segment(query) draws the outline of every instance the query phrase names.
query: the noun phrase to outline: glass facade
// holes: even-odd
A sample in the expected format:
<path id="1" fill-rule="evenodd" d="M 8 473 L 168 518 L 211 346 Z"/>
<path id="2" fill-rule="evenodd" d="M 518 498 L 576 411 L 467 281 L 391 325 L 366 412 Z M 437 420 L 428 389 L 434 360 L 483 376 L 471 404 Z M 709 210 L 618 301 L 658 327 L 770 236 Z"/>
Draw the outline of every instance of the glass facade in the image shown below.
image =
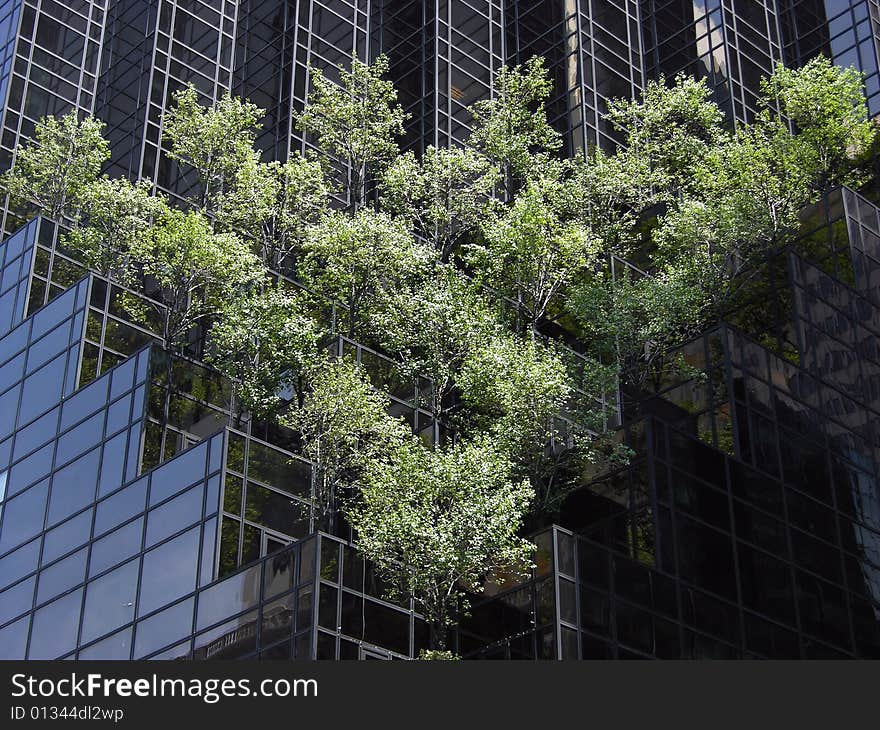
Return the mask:
<path id="1" fill-rule="evenodd" d="M 160 304 L 88 271 L 60 243 L 61 225 L 45 220 L 20 221 L 3 207 L 0 252 L 0 658 L 227 658 L 408 659 L 428 645 L 427 627 L 411 601 L 396 604 L 339 525 L 334 535 L 314 505 L 312 464 L 297 455 L 296 433 L 239 413 L 232 386 L 206 364 L 198 332 L 180 354 L 162 349 Z M 534 536 L 538 549 L 531 578 L 509 590 L 488 584 L 453 637 L 459 652 L 472 658 L 876 657 L 880 652 L 880 351 L 880 212 L 868 198 L 842 188 L 803 213 L 799 254 L 785 249 L 768 258 L 727 319 L 679 350 L 700 377 L 669 378 L 647 390 L 610 392 L 603 404 L 635 454 L 630 463 L 571 494 L 556 524 Z M 230 90 L 268 109 L 258 145 L 268 160 L 312 147 L 291 122 L 308 97 L 310 66 L 337 78 L 336 65 L 385 53 L 408 119 L 404 148 L 464 144 L 471 129 L 467 106 L 492 94 L 491 79 L 501 66 L 544 55 L 554 85 L 548 111 L 569 155 L 617 144 L 616 133 L 602 119 L 609 98 L 637 96 L 646 80 L 683 71 L 706 78 L 733 119 L 751 118 L 758 81 L 781 58 L 796 66 L 821 52 L 865 70 L 870 112 L 880 97 L 876 53 L 877 3 L 867 2 L 592 0 L 244 0 L 0 1 L 0 157 L 5 168 L 40 116 L 75 109 L 102 118 L 113 149 L 107 174 L 146 179 L 171 196 L 190 196 L 197 181 L 170 161 L 162 145 L 162 115 L 175 91 L 191 83 L 206 104 Z M 386 355 L 338 334 L 328 348 L 355 357 L 427 445 L 443 441 L 446 429 L 426 409 L 432 383 L 401 377 Z"/>
<path id="2" fill-rule="evenodd" d="M 828 0 L 806 0 L 802 2 L 791 0 L 781 4 L 779 12 L 785 62 L 790 65 L 800 65 L 821 54 L 831 59 L 836 64 L 843 66 L 853 65 L 866 75 L 866 93 L 869 110 L 872 116 L 880 112 L 880 75 L 878 71 L 878 52 L 877 41 L 880 36 L 880 5 L 874 0 L 854 0 L 839 2 Z"/>
<path id="3" fill-rule="evenodd" d="M 644 19 L 638 3 L 625 0 L 517 0 L 510 4 L 507 21 L 509 61 L 519 63 L 536 54 L 545 58 L 554 82 L 554 91 L 549 103 L 550 120 L 563 135 L 564 151 L 570 155 L 582 153 L 590 146 L 612 147 L 618 142 L 619 133 L 602 118 L 609 99 L 635 97 L 642 87 L 644 71 L 642 33 Z"/>
<path id="4" fill-rule="evenodd" d="M 466 655 L 489 658 L 737 658 L 877 658 L 880 653 L 880 524 L 877 326 L 880 320 L 871 276 L 878 208 L 849 189 L 835 190 L 804 216 L 801 254 L 788 249 L 774 255 L 732 319 L 680 348 L 695 376 L 660 384 L 653 393 L 629 394 L 624 410 L 628 442 L 637 455 L 627 467 L 572 495 L 562 513 L 562 525 L 538 536 L 538 567 L 527 583 L 480 602 L 460 630 L 460 650 Z"/>
<path id="5" fill-rule="evenodd" d="M 714 92 L 714 100 L 734 119 L 751 120 L 756 112 L 760 78 L 770 73 L 777 62 L 783 60 L 780 21 L 784 3 L 770 0 L 699 0 L 690 3 L 678 0 L 643 0 L 642 7 L 645 18 L 645 48 L 646 70 L 649 77 L 665 76 L 671 78 L 681 72 L 705 79 Z"/>

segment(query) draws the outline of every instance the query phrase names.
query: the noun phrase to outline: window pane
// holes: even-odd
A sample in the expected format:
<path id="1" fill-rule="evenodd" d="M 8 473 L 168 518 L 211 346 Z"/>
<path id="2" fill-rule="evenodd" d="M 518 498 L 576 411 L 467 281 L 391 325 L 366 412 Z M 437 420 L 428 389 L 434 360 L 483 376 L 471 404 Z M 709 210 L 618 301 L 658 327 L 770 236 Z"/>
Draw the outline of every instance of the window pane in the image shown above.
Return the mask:
<path id="1" fill-rule="evenodd" d="M 100 449 L 96 448 L 86 455 L 55 473 L 52 482 L 52 489 L 49 507 L 49 525 L 66 517 L 94 500 L 98 473 Z"/>
<path id="2" fill-rule="evenodd" d="M 82 595 L 82 588 L 38 610 L 34 616 L 32 633 L 28 656 L 29 659 L 53 659 L 64 655 L 75 647 L 77 630 L 79 623 Z"/>
<path id="3" fill-rule="evenodd" d="M 152 510 L 148 516 L 145 549 L 200 519 L 202 512 L 202 508 L 204 488 L 199 486 L 191 489 L 159 507 Z"/>
<path id="4" fill-rule="evenodd" d="M 44 481 L 10 500 L 1 508 L 3 517 L 2 535 L 0 533 L 0 553 L 4 552 L 40 532 L 43 526 L 48 488 L 48 481 Z"/>
<path id="5" fill-rule="evenodd" d="M 81 642 L 87 642 L 132 620 L 134 616 L 134 608 L 137 586 L 138 560 L 133 560 L 128 563 L 92 582 L 87 587 Z"/>
<path id="6" fill-rule="evenodd" d="M 178 640 L 191 633 L 194 601 L 190 598 L 155 615 L 139 623 L 136 630 L 134 657 L 139 658 L 158 650 Z"/>
<path id="7" fill-rule="evenodd" d="M 85 576 L 87 550 L 84 548 L 78 552 L 41 571 L 39 577 L 37 595 L 37 603 L 40 604 L 82 582 Z"/>
<path id="8" fill-rule="evenodd" d="M 200 529 L 196 528 L 144 555 L 143 571 L 139 604 L 139 616 L 156 609 L 195 589 L 198 562 Z"/>

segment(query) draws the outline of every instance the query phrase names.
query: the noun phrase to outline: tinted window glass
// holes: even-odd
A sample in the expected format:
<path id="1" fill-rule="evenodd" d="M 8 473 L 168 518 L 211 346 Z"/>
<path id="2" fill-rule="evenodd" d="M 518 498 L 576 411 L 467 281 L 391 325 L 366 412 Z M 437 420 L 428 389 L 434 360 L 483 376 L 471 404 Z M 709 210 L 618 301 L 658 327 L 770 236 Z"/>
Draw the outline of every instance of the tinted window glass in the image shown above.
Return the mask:
<path id="1" fill-rule="evenodd" d="M 127 441 L 125 431 L 104 444 L 103 449 L 103 456 L 101 466 L 101 474 L 98 492 L 99 497 L 112 491 L 120 486 L 124 482 L 123 470 Z"/>
<path id="2" fill-rule="evenodd" d="M 38 610 L 34 615 L 32 635 L 28 655 L 28 659 L 50 659 L 62 656 L 74 648 L 81 610 L 82 589 L 79 589 Z"/>
<path id="3" fill-rule="evenodd" d="M 66 354 L 63 354 L 41 369 L 29 376 L 24 383 L 18 421 L 19 424 L 25 424 L 33 418 L 57 403 L 61 400 L 66 358 Z"/>
<path id="4" fill-rule="evenodd" d="M 194 600 L 190 598 L 155 615 L 137 624 L 134 658 L 140 658 L 178 640 L 192 631 L 192 623 Z"/>
<path id="5" fill-rule="evenodd" d="M 36 577 L 32 577 L 17 584 L 0 593 L 0 624 L 4 623 L 18 615 L 30 610 L 32 605 Z"/>
<path id="6" fill-rule="evenodd" d="M 103 410 L 77 426 L 59 438 L 56 454 L 56 464 L 64 464 L 76 456 L 84 452 L 99 442 L 102 436 L 104 416 Z"/>
<path id="7" fill-rule="evenodd" d="M 49 507 L 49 524 L 56 522 L 71 514 L 89 503 L 94 499 L 98 472 L 100 449 L 95 449 L 54 474 Z"/>
<path id="8" fill-rule="evenodd" d="M 36 539 L 16 550 L 0 560 L 0 588 L 10 584 L 23 577 L 36 569 L 38 560 L 40 539 Z"/>
<path id="9" fill-rule="evenodd" d="M 200 529 L 194 529 L 144 555 L 144 559 L 139 606 L 140 615 L 156 609 L 195 589 L 198 558 L 199 539 Z"/>
<path id="10" fill-rule="evenodd" d="M 12 467 L 7 487 L 7 493 L 11 495 L 16 493 L 38 479 L 48 474 L 51 468 L 54 442 L 41 449 Z"/>
<path id="11" fill-rule="evenodd" d="M 155 504 L 205 476 L 207 443 L 202 443 L 155 470 L 151 478 L 150 505 Z"/>
<path id="12" fill-rule="evenodd" d="M 132 628 L 127 628 L 79 652 L 78 659 L 89 659 L 96 660 L 100 659 L 113 660 L 122 660 L 129 659 L 131 650 L 131 640 Z"/>
<path id="13" fill-rule="evenodd" d="M 288 535 L 296 537 L 303 537 L 310 533 L 309 522 L 310 509 L 308 505 L 287 495 L 248 482 L 245 514 L 246 518 Z"/>
<path id="14" fill-rule="evenodd" d="M 49 562 L 84 543 L 88 540 L 91 527 L 92 515 L 91 510 L 87 510 L 46 533 L 44 540 L 42 559 L 44 563 Z"/>
<path id="15" fill-rule="evenodd" d="M 62 408 L 61 429 L 66 428 L 92 413 L 105 403 L 109 378 L 104 377 L 80 390 L 65 401 Z"/>
<path id="16" fill-rule="evenodd" d="M 87 550 L 83 549 L 78 552 L 41 571 L 39 577 L 37 595 L 37 604 L 42 603 L 78 584 L 84 580 L 86 563 Z"/>
<path id="17" fill-rule="evenodd" d="M 0 535 L 0 553 L 4 552 L 36 534 L 42 530 L 45 513 L 46 500 L 48 489 L 48 482 L 44 481 L 10 500 L 2 507 L 3 525 Z"/>
<path id="18" fill-rule="evenodd" d="M 95 534 L 99 535 L 107 529 L 142 511 L 145 507 L 147 479 L 143 478 L 99 503 L 95 520 Z"/>
<path id="19" fill-rule="evenodd" d="M 228 616 L 239 612 L 254 606 L 259 601 L 260 581 L 260 566 L 256 565 L 200 593 L 199 611 L 197 629 L 206 628 Z"/>
<path id="20" fill-rule="evenodd" d="M 121 527 L 93 544 L 90 565 L 90 575 L 95 575 L 132 555 L 141 549 L 141 545 L 143 525 L 143 517 Z"/>
<path id="21" fill-rule="evenodd" d="M 0 658 L 5 659 L 23 659 L 25 655 L 27 636 L 30 618 L 27 615 L 18 621 L 0 630 Z"/>
<path id="22" fill-rule="evenodd" d="M 148 516 L 145 547 L 149 547 L 200 519 L 202 513 L 203 487 L 199 486 L 191 489 L 150 512 Z"/>
<path id="23" fill-rule="evenodd" d="M 134 616 L 134 609 L 137 586 L 138 560 L 133 560 L 87 585 L 81 642 L 87 642 L 132 620 Z"/>
<path id="24" fill-rule="evenodd" d="M 13 454 L 13 459 L 19 459 L 53 438 L 57 430 L 58 409 L 54 409 L 35 421 L 30 425 L 18 431 L 15 438 L 15 446 Z"/>

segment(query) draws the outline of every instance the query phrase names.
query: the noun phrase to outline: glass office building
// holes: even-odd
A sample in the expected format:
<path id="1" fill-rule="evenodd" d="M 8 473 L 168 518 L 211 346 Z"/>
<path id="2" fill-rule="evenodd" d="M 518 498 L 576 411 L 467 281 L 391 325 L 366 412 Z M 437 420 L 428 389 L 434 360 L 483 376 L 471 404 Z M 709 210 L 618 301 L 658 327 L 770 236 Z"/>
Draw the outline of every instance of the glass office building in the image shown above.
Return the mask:
<path id="1" fill-rule="evenodd" d="M 238 413 L 230 384 L 204 363 L 197 339 L 180 355 L 167 354 L 158 335 L 161 312 L 148 299 L 137 318 L 123 300 L 143 295 L 86 270 L 59 243 L 59 226 L 49 220 L 19 220 L 3 206 L 0 251 L 0 658 L 237 658 L 408 659 L 428 645 L 427 627 L 411 601 L 390 602 L 385 586 L 344 535 L 333 535 L 312 504 L 312 466 L 297 455 L 295 433 Z M 880 212 L 870 200 L 841 188 L 803 214 L 800 246 L 766 260 L 756 284 L 727 319 L 680 349 L 699 376 L 617 394 L 620 431 L 636 454 L 625 468 L 604 475 L 570 496 L 558 523 L 533 536 L 538 548 L 532 577 L 518 586 L 485 591 L 455 633 L 453 644 L 467 658 L 540 658 L 873 657 L 880 655 L 880 311 Z M 162 150 L 162 115 L 174 91 L 191 82 L 207 104 L 229 89 L 268 109 L 258 144 L 267 158 L 280 159 L 311 144 L 291 124 L 307 97 L 310 66 L 334 76 L 335 65 L 386 53 L 408 119 L 404 148 L 461 143 L 469 133 L 467 106 L 492 94 L 491 79 L 501 66 L 544 55 L 555 88 L 548 109 L 570 155 L 616 144 L 616 133 L 601 120 L 609 98 L 638 95 L 646 80 L 683 71 L 708 78 L 717 99 L 734 119 L 751 117 L 758 79 L 780 60 L 796 66 L 821 53 L 866 72 L 869 110 L 878 112 L 878 6 L 875 2 L 761 0 L 682 3 L 671 0 L 77 0 L 0 0 L 0 166 L 6 168 L 40 116 L 75 108 L 104 119 L 113 151 L 107 173 L 145 179 L 172 196 L 186 196 L 194 183 Z M 393 410 L 429 443 L 439 438 L 438 427 L 419 406 L 422 383 L 394 381 L 393 363 L 381 353 L 339 335 L 333 351 L 350 354 L 390 391 Z"/>

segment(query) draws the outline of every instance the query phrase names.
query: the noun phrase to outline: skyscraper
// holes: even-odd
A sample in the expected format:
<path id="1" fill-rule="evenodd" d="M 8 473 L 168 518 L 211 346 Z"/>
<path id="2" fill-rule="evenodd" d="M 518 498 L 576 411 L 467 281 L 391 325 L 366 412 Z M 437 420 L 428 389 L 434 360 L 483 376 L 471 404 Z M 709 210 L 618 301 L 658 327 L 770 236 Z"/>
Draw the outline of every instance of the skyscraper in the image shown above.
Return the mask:
<path id="1" fill-rule="evenodd" d="M 0 658 L 413 658 L 428 644 L 428 630 L 412 601 L 389 602 L 380 579 L 345 538 L 326 533 L 313 505 L 311 465 L 294 453 L 292 433 L 277 424 L 239 417 L 230 384 L 203 362 L 195 337 L 183 356 L 168 354 L 151 323 L 133 323 L 120 302 L 137 293 L 84 268 L 58 245 L 59 227 L 48 219 L 20 220 L 4 205 L 0 271 Z M 679 348 L 696 373 L 645 392 L 620 389 L 617 418 L 635 455 L 628 466 L 605 475 L 570 495 L 557 524 L 534 537 L 540 551 L 530 580 L 479 600 L 456 634 L 456 649 L 466 657 L 538 658 L 875 657 L 880 653 L 880 434 L 878 430 L 880 211 L 869 199 L 844 187 L 802 214 L 801 238 L 815 245 L 774 255 L 762 265 L 760 301 L 744 299 L 728 318 Z M 492 79 L 502 66 L 545 56 L 554 89 L 547 108 L 568 156 L 620 144 L 619 133 L 603 119 L 609 98 L 637 96 L 648 80 L 683 72 L 706 78 L 717 102 L 736 121 L 754 117 L 759 81 L 779 61 L 799 66 L 820 53 L 865 71 L 869 113 L 877 113 L 880 6 L 873 2 L 675 2 L 616 0 L 439 1 L 319 0 L 7 0 L 0 4 L 0 165 L 6 169 L 40 117 L 76 109 L 102 118 L 113 150 L 107 173 L 150 181 L 158 190 L 183 199 L 197 183 L 163 148 L 163 115 L 176 91 L 191 83 L 207 105 L 229 90 L 268 110 L 257 145 L 270 160 L 310 148 L 292 120 L 306 103 L 310 67 L 336 78 L 336 66 L 385 54 L 408 119 L 404 149 L 464 144 L 470 130 L 469 105 L 492 95 Z M 433 438 L 434 426 L 419 408 L 414 386 L 393 393 L 394 410 Z M 334 348 L 379 371 L 389 362 L 383 354 L 339 334 Z"/>

